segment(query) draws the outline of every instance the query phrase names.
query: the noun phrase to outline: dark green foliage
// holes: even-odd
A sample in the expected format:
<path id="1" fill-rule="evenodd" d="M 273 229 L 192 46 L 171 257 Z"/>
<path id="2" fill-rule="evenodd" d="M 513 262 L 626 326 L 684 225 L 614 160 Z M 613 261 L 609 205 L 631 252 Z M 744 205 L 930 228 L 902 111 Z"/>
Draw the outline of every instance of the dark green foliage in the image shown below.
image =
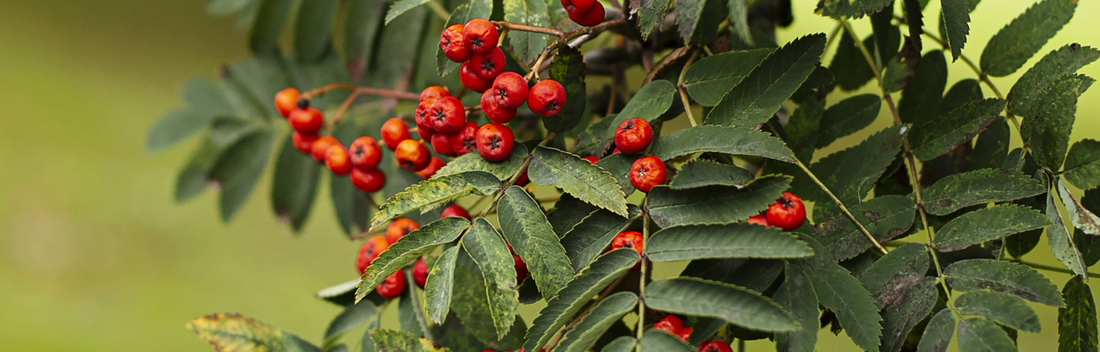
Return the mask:
<path id="1" fill-rule="evenodd" d="M 1067 307 L 1059 308 L 1058 314 L 1059 352 L 1080 351 L 1090 351 L 1094 352 L 1098 350 L 1097 325 L 1097 309 L 1089 285 L 1080 277 L 1073 277 L 1066 284 L 1061 293 Z"/>

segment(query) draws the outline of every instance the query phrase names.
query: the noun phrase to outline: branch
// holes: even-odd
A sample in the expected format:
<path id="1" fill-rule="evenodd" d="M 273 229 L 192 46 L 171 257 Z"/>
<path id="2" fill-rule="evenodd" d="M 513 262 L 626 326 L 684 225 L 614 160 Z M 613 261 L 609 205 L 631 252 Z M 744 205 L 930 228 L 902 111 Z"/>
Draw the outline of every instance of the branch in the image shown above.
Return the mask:
<path id="1" fill-rule="evenodd" d="M 640 343 L 643 337 L 644 330 L 645 302 L 644 296 L 646 283 L 647 265 L 647 257 L 644 249 L 648 244 L 649 227 L 648 200 L 648 196 L 643 202 L 643 242 L 642 240 L 643 248 L 642 255 L 639 260 L 641 264 L 640 273 L 638 300 L 638 319 L 636 331 L 638 344 L 636 346 L 636 352 L 641 352 L 641 347 Z"/>
<path id="2" fill-rule="evenodd" d="M 563 31 L 551 28 L 512 23 L 504 21 L 493 21 L 492 23 L 502 28 L 508 30 L 539 33 L 562 37 L 567 34 Z"/>
<path id="3" fill-rule="evenodd" d="M 598 33 L 613 27 L 626 24 L 626 19 L 616 19 L 600 23 L 595 26 L 582 28 L 566 33 L 546 47 L 532 66 L 530 71 L 524 78 L 529 81 L 532 77 L 537 77 L 539 69 L 552 50 L 563 44 L 567 43 L 571 39 L 578 36 L 587 34 Z"/>
<path id="4" fill-rule="evenodd" d="M 654 79 L 656 75 L 667 69 L 667 67 L 686 54 L 690 50 L 694 50 L 694 45 L 690 44 L 676 50 L 662 58 L 655 66 L 652 70 L 650 70 L 642 84 L 643 87 Z"/>
<path id="5" fill-rule="evenodd" d="M 697 126 L 696 121 L 691 111 L 690 104 L 686 92 L 686 88 L 684 85 L 684 74 L 692 62 L 696 57 L 698 53 L 698 50 L 693 50 L 691 55 L 685 63 L 678 78 L 677 90 L 679 94 L 687 116 L 689 120 L 691 127 Z"/>
<path id="6" fill-rule="evenodd" d="M 310 98 L 316 95 L 322 94 L 329 91 L 337 89 L 353 89 L 352 93 L 348 96 L 334 115 L 332 119 L 330 119 L 326 128 L 331 131 L 332 127 L 337 123 L 359 95 L 368 95 L 386 98 L 412 100 L 419 100 L 419 94 L 410 92 L 366 87 L 357 87 L 347 84 L 331 84 L 308 92 L 302 95 L 310 94 Z"/>

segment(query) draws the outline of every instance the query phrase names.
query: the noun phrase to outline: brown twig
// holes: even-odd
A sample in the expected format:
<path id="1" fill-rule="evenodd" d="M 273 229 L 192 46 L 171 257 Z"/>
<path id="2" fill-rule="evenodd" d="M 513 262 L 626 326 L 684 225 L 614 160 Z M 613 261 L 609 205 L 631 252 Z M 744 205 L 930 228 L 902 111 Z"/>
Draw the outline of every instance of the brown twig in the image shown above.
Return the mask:
<path id="1" fill-rule="evenodd" d="M 617 19 L 604 22 L 592 27 L 586 27 L 565 33 L 545 48 L 532 66 L 530 71 L 524 78 L 529 81 L 532 77 L 538 77 L 538 72 L 542 64 L 550 53 L 559 46 L 566 43 L 571 39 L 578 36 L 586 34 L 598 33 L 613 27 L 625 24 L 627 23 L 625 19 Z"/>
<path id="2" fill-rule="evenodd" d="M 508 30 L 528 32 L 538 33 L 552 35 L 559 37 L 563 37 L 567 34 L 563 31 L 551 28 L 512 23 L 504 21 L 495 21 L 491 22 L 504 30 Z"/>
<path id="3" fill-rule="evenodd" d="M 384 98 L 411 100 L 419 100 L 419 94 L 410 92 L 368 87 L 355 87 L 354 85 L 342 84 L 331 84 L 308 92 L 302 95 L 304 98 L 309 93 L 309 99 L 314 96 L 322 94 L 335 89 L 348 89 L 349 85 L 353 91 L 345 100 L 329 122 L 327 128 L 329 131 L 337 123 L 359 95 L 367 95 L 376 96 Z"/>
<path id="4" fill-rule="evenodd" d="M 689 51 L 694 51 L 694 45 L 690 44 L 689 45 L 679 48 L 662 58 L 653 69 L 649 71 L 645 79 L 642 84 L 643 87 L 654 79 L 656 75 L 662 73 L 670 65 L 683 56 Z"/>

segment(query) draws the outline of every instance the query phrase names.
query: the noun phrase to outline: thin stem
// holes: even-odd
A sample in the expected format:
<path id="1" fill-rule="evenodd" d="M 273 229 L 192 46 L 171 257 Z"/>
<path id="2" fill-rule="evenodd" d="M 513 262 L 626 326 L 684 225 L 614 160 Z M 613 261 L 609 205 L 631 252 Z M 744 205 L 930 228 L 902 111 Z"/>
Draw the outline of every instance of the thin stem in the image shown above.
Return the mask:
<path id="1" fill-rule="evenodd" d="M 692 113 L 689 101 L 686 92 L 686 88 L 684 84 L 684 76 L 689 66 L 697 56 L 699 50 L 694 50 L 685 63 L 678 78 L 678 82 L 677 89 L 678 91 L 687 116 L 692 127 L 698 126 Z"/>
<path id="2" fill-rule="evenodd" d="M 445 22 L 449 20 L 451 13 L 447 10 L 438 2 L 434 0 L 428 1 L 428 7 L 441 19 Z"/>
<path id="3" fill-rule="evenodd" d="M 338 83 L 333 83 L 335 84 L 330 84 L 317 88 L 307 91 L 301 94 L 301 97 L 307 99 L 311 99 L 316 96 L 321 95 L 334 90 L 354 90 L 358 87 L 352 84 Z"/>
<path id="4" fill-rule="evenodd" d="M 506 22 L 504 21 L 493 21 L 493 23 L 503 29 L 510 30 L 539 33 L 557 36 L 558 37 L 563 37 L 566 33 L 560 30 L 550 28 L 520 24 Z"/>
<path id="5" fill-rule="evenodd" d="M 826 41 L 825 47 L 819 59 L 823 59 L 826 53 L 831 45 L 836 39 L 840 31 L 844 27 L 839 23 L 833 30 L 827 38 L 827 43 Z"/>
<path id="6" fill-rule="evenodd" d="M 1066 274 L 1077 275 L 1077 274 L 1070 270 L 1065 268 L 1024 261 L 1019 259 L 1014 260 L 1018 263 L 1026 265 L 1033 267 L 1037 269 L 1047 270 Z M 1100 274 L 1089 272 L 1087 272 L 1087 276 L 1091 278 L 1100 278 Z"/>
<path id="7" fill-rule="evenodd" d="M 652 70 L 650 70 L 642 84 L 643 86 L 653 80 L 655 76 L 665 70 L 670 65 L 683 56 L 689 51 L 694 51 L 694 45 L 688 45 L 680 48 L 667 55 L 660 60 Z"/>
<path id="8" fill-rule="evenodd" d="M 746 351 L 745 340 L 743 339 L 737 339 L 738 348 L 738 352 L 744 352 Z"/>
<path id="9" fill-rule="evenodd" d="M 312 93 L 311 96 L 318 95 L 336 89 L 346 89 L 350 86 L 353 91 L 345 100 L 337 111 L 332 119 L 328 122 L 327 129 L 331 131 L 332 127 L 337 123 L 359 95 L 369 95 L 387 98 L 411 100 L 419 100 L 419 94 L 410 92 L 401 91 L 368 87 L 355 87 L 354 85 L 338 84 L 333 84 L 309 91 L 302 96 Z"/>
<path id="10" fill-rule="evenodd" d="M 644 248 L 648 245 L 648 224 L 649 220 L 648 207 L 648 197 L 643 202 L 643 239 L 642 243 L 643 247 L 642 255 L 639 259 L 641 264 L 639 286 L 638 313 L 638 320 L 636 332 L 638 343 L 642 340 L 644 329 L 645 302 L 644 298 L 646 282 L 647 267 L 648 267 Z M 642 352 L 641 344 L 639 343 L 636 348 L 636 352 Z"/>
<path id="11" fill-rule="evenodd" d="M 561 45 L 566 43 L 571 39 L 580 35 L 589 34 L 600 32 L 612 27 L 623 25 L 627 23 L 625 19 L 617 19 L 609 21 L 603 22 L 595 26 L 582 28 L 565 33 L 558 39 L 553 42 L 544 49 L 529 72 L 524 78 L 529 81 L 532 77 L 537 77 L 542 64 L 549 54 L 556 48 Z"/>
<path id="12" fill-rule="evenodd" d="M 889 253 L 874 237 L 852 214 L 849 210 L 809 169 L 801 160 L 796 159 L 796 164 L 823 190 L 846 215 L 865 235 L 872 243 L 872 244 L 884 254 Z"/>

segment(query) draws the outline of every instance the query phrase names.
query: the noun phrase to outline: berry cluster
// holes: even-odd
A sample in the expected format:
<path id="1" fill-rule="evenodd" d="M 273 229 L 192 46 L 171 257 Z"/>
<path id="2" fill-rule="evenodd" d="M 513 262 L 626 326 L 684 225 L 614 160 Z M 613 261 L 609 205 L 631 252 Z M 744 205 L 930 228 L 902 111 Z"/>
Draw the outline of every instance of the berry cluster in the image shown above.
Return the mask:
<path id="1" fill-rule="evenodd" d="M 562 6 L 567 10 L 569 18 L 581 26 L 594 26 L 602 22 L 605 16 L 605 8 L 598 0 L 561 0 Z"/>
<path id="2" fill-rule="evenodd" d="M 799 197 L 789 192 L 784 192 L 776 202 L 769 206 L 765 212 L 751 217 L 746 221 L 750 224 L 760 225 L 768 227 L 773 226 L 778 227 L 786 231 L 794 230 L 801 226 L 804 222 L 806 217 L 806 211 L 803 203 Z"/>
<path id="3" fill-rule="evenodd" d="M 675 315 L 668 315 L 653 325 L 653 329 L 661 330 L 677 336 L 684 341 L 688 341 L 693 330 L 691 327 L 685 327 L 683 321 Z M 732 352 L 730 345 L 724 341 L 709 341 L 701 343 L 698 347 L 700 352 Z"/>
<path id="4" fill-rule="evenodd" d="M 629 118 L 621 123 L 617 128 L 614 136 L 615 148 L 614 153 L 637 154 L 645 152 L 649 147 L 652 141 L 653 131 L 647 120 L 639 118 Z M 665 183 L 667 176 L 667 170 L 662 160 L 655 156 L 647 156 L 635 160 L 630 168 L 629 179 L 632 185 L 640 191 L 648 193 L 653 187 Z"/>

